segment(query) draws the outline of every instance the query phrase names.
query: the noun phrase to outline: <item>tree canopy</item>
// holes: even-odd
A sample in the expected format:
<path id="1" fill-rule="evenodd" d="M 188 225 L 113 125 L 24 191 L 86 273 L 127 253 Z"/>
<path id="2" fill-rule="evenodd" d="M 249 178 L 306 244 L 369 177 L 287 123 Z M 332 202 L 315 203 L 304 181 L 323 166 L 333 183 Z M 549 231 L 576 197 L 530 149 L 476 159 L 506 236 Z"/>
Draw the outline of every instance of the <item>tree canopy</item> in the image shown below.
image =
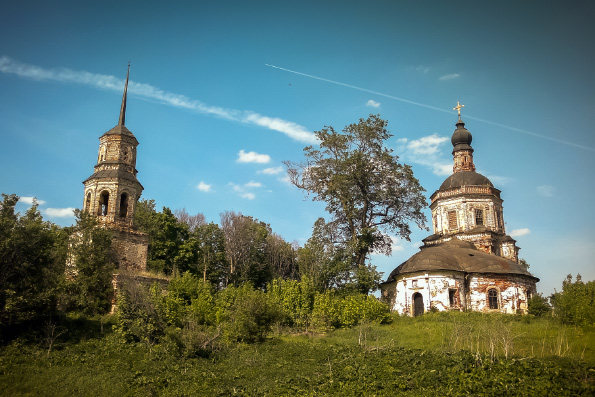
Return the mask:
<path id="1" fill-rule="evenodd" d="M 320 142 L 319 148 L 308 146 L 304 149 L 306 160 L 301 163 L 285 162 L 291 183 L 303 190 L 315 201 L 326 202 L 326 209 L 332 217 L 327 225 L 335 229 L 334 235 L 337 239 L 334 243 L 343 246 L 350 253 L 352 264 L 358 267 L 364 267 L 367 256 L 373 252 L 390 254 L 392 242 L 391 234 L 409 241 L 411 232 L 410 223 L 414 223 L 421 228 L 426 228 L 426 219 L 422 211 L 426 206 L 424 190 L 414 176 L 411 167 L 400 163 L 397 156 L 387 147 L 386 142 L 393 135 L 386 130 L 387 122 L 376 115 L 371 115 L 366 119 L 360 119 L 358 123 L 346 126 L 342 132 L 338 132 L 330 125 L 315 133 Z"/>

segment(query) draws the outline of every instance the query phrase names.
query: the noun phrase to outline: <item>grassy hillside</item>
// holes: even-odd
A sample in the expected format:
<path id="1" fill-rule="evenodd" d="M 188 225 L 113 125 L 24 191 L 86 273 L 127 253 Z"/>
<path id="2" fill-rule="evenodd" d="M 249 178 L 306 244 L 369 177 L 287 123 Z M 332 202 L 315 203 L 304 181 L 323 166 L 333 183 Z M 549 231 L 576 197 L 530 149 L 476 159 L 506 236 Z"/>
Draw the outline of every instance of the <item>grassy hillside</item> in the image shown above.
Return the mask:
<path id="1" fill-rule="evenodd" d="M 550 319 L 465 313 L 429 314 L 419 318 L 397 318 L 389 325 L 361 325 L 323 335 L 291 335 L 278 330 L 277 335 L 259 344 L 226 346 L 206 357 L 184 357 L 173 341 L 152 345 L 124 343 L 118 334 L 111 332 L 109 322 L 102 327 L 98 321 L 80 319 L 71 321 L 68 332 L 56 339 L 50 352 L 48 343 L 34 344 L 18 341 L 0 349 L 0 394 L 13 396 L 26 395 L 271 395 L 461 395 L 595 395 L 595 330 L 563 326 Z"/>

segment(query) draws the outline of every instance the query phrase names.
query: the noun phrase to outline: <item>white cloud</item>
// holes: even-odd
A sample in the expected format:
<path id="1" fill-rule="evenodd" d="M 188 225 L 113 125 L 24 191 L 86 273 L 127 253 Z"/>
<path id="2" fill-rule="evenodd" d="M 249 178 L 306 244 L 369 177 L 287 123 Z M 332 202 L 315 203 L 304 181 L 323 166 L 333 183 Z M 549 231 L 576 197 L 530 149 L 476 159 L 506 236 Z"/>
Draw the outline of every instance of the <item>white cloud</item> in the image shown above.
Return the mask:
<path id="1" fill-rule="evenodd" d="M 272 167 L 268 168 L 258 171 L 258 173 L 260 173 L 270 175 L 274 175 L 279 174 L 284 171 L 282 166 L 277 166 L 279 167 Z"/>
<path id="2" fill-rule="evenodd" d="M 452 74 L 447 74 L 440 77 L 439 76 L 439 80 L 445 81 L 450 80 L 456 79 L 460 77 L 460 74 L 458 73 L 450 73 Z"/>
<path id="3" fill-rule="evenodd" d="M 48 208 L 44 210 L 41 211 L 50 217 L 61 218 L 73 217 L 75 208 L 69 207 L 67 208 Z"/>
<path id="4" fill-rule="evenodd" d="M 243 198 L 250 200 L 257 198 L 255 194 L 248 190 L 262 187 L 261 183 L 253 181 L 248 182 L 242 185 L 232 183 L 228 183 L 238 195 Z"/>
<path id="5" fill-rule="evenodd" d="M 375 102 L 375 101 L 370 99 L 370 100 L 367 101 L 366 106 L 368 107 L 379 108 L 381 104 L 379 102 Z"/>
<path id="6" fill-rule="evenodd" d="M 27 204 L 32 205 L 35 200 L 36 200 L 38 205 L 42 205 L 46 203 L 46 201 L 37 199 L 34 197 L 28 197 L 24 196 L 26 197 L 21 197 L 19 198 L 19 202 L 22 202 Z"/>
<path id="7" fill-rule="evenodd" d="M 442 159 L 440 154 L 444 152 L 441 148 L 444 143 L 448 141 L 448 137 L 441 137 L 436 134 L 427 136 L 414 140 L 409 140 L 405 138 L 398 139 L 397 142 L 400 145 L 399 150 L 404 161 L 418 164 L 430 167 L 435 175 L 442 176 L 446 176 L 452 174 L 452 163 Z"/>
<path id="8" fill-rule="evenodd" d="M 211 190 L 212 185 L 207 184 L 203 181 L 202 181 L 196 186 L 199 191 L 206 192 L 210 192 Z"/>
<path id="9" fill-rule="evenodd" d="M 538 187 L 537 188 L 537 192 L 541 195 L 545 197 L 552 197 L 554 194 L 554 187 L 550 185 L 543 185 Z"/>
<path id="10" fill-rule="evenodd" d="M 259 154 L 252 151 L 247 153 L 243 150 L 239 150 L 237 162 L 242 163 L 256 163 L 265 164 L 270 162 L 270 156 L 266 154 Z"/>
<path id="11" fill-rule="evenodd" d="M 246 123 L 250 123 L 265 127 L 282 133 L 297 141 L 311 144 L 315 144 L 319 142 L 315 135 L 304 127 L 292 122 L 277 118 L 272 118 L 260 115 L 259 113 L 245 112 L 246 114 L 240 121 Z"/>
<path id="12" fill-rule="evenodd" d="M 486 176 L 495 186 L 495 187 L 508 185 L 510 183 L 515 180 L 514 179 L 514 178 L 507 177 L 495 175 L 488 174 L 483 172 L 481 170 L 477 171 L 481 174 Z"/>
<path id="13" fill-rule="evenodd" d="M 530 229 L 528 228 L 523 228 L 519 229 L 516 229 L 511 231 L 509 234 L 512 237 L 517 237 L 529 234 L 530 233 Z"/>
<path id="14" fill-rule="evenodd" d="M 191 110 L 206 114 L 220 117 L 237 122 L 256 125 L 280 132 L 297 141 L 314 145 L 318 141 L 314 134 L 299 124 L 278 118 L 267 117 L 251 111 L 243 111 L 208 105 L 186 96 L 165 91 L 147 84 L 129 81 L 128 92 L 143 99 L 157 100 L 158 102 L 172 106 Z M 45 69 L 34 65 L 24 64 L 5 56 L 1 56 L 0 61 L 0 72 L 14 74 L 21 77 L 41 81 L 52 81 L 79 84 L 112 91 L 123 92 L 124 80 L 108 75 L 73 70 L 65 68 L 55 69 Z"/>
<path id="15" fill-rule="evenodd" d="M 421 65 L 420 65 L 416 67 L 415 66 L 415 70 L 424 74 L 426 74 L 430 71 L 430 67 Z"/>
<path id="16" fill-rule="evenodd" d="M 248 192 L 242 192 L 244 193 L 240 193 L 240 197 L 250 200 L 252 200 L 256 197 L 254 193 Z"/>
<path id="17" fill-rule="evenodd" d="M 415 140 L 409 141 L 408 145 L 408 149 L 412 150 L 413 154 L 422 156 L 436 154 L 439 150 L 440 145 L 449 139 L 446 137 L 441 137 L 435 134 Z"/>
<path id="18" fill-rule="evenodd" d="M 251 181 L 243 185 L 247 188 L 257 188 L 262 187 L 262 184 L 259 182 Z"/>

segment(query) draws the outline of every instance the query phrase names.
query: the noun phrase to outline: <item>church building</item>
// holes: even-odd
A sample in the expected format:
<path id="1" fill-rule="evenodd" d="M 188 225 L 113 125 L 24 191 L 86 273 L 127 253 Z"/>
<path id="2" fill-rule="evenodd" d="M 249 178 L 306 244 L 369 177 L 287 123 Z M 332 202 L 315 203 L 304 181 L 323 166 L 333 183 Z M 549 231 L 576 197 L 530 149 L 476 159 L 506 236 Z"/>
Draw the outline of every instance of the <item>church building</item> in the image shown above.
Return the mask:
<path id="1" fill-rule="evenodd" d="M 148 246 L 148 236 L 134 227 L 134 216 L 136 204 L 142 193 L 143 187 L 137 179 L 136 158 L 138 142 L 134 135 L 125 125 L 127 91 L 130 65 L 129 64 L 118 124 L 101 136 L 97 161 L 93 174 L 83 182 L 84 186 L 84 199 L 83 210 L 97 217 L 100 224 L 105 227 L 109 228 L 113 236 L 112 244 L 118 260 L 118 268 L 130 270 L 146 270 Z"/>
<path id="2" fill-rule="evenodd" d="M 389 302 L 392 310 L 398 313 L 416 316 L 430 310 L 447 310 L 516 313 L 527 313 L 527 300 L 536 292 L 536 283 L 540 281 L 519 264 L 518 251 L 515 240 L 506 234 L 500 190 L 496 189 L 489 179 L 476 172 L 473 159 L 472 136 L 461 119 L 460 111 L 463 105 L 458 104 L 456 108 L 459 117 L 452 138 L 454 164 L 452 173 L 430 197 L 431 203 L 433 234 L 424 239 L 419 252 L 393 270 L 385 282 L 381 284 L 382 298 Z"/>

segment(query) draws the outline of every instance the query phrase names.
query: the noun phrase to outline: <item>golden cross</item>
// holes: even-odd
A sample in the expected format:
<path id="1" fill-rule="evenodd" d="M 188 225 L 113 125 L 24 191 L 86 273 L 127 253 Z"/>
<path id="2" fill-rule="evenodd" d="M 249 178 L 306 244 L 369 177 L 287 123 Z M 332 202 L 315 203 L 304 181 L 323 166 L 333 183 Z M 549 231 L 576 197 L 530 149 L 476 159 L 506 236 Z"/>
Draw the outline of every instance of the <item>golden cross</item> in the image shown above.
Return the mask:
<path id="1" fill-rule="evenodd" d="M 457 101 L 457 106 L 453 108 L 453 110 L 457 110 L 458 112 L 458 116 L 460 120 L 461 114 L 461 108 L 465 106 L 466 105 L 462 105 L 458 102 L 460 101 Z"/>

